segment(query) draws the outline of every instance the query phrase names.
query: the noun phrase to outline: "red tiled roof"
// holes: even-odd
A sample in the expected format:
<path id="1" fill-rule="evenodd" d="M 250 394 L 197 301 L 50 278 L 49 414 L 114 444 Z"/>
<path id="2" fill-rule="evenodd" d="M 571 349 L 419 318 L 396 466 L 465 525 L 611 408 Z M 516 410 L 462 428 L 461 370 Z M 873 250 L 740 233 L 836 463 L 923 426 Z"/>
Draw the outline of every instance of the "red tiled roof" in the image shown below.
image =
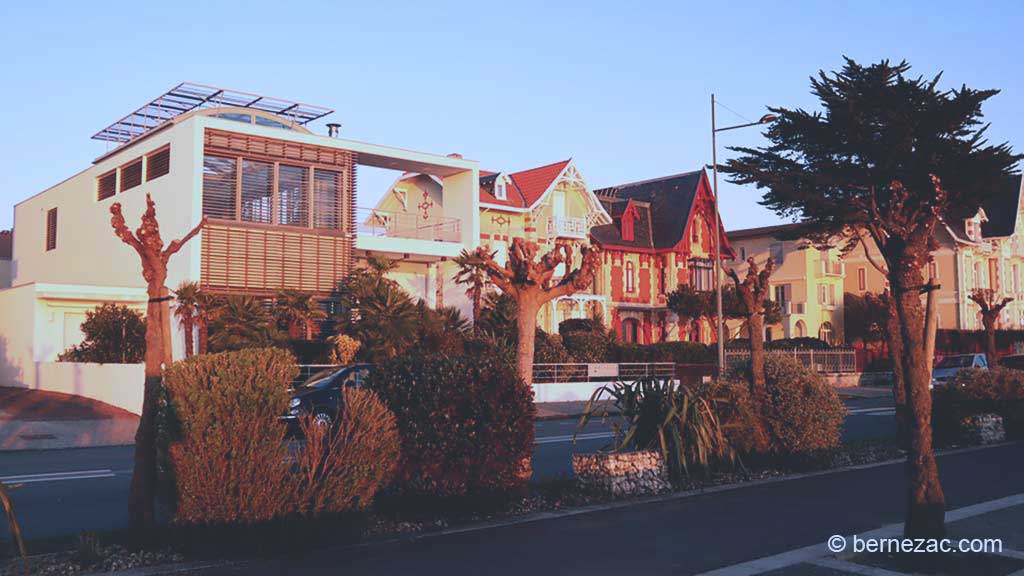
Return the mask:
<path id="1" fill-rule="evenodd" d="M 571 160 L 567 159 L 556 163 L 508 174 L 513 185 L 507 192 L 507 200 L 499 200 L 492 195 L 490 191 L 482 187 L 480 189 L 480 201 L 484 203 L 520 208 L 528 208 L 537 202 L 558 176 L 563 171 Z M 481 179 L 498 173 L 480 170 Z"/>

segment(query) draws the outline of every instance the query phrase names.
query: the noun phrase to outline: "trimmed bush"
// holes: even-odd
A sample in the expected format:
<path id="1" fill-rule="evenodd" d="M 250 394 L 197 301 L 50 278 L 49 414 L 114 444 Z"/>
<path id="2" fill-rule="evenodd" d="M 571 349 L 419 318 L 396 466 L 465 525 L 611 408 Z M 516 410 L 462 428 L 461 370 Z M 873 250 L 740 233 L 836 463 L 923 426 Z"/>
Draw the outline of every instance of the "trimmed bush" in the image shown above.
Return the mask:
<path id="1" fill-rule="evenodd" d="M 984 413 L 993 413 L 1001 415 L 1008 439 L 1024 438 L 1024 371 L 995 367 L 987 370 L 971 369 L 962 370 L 944 386 L 933 389 L 933 433 L 937 442 L 947 444 L 964 440 L 960 421 L 966 416 Z"/>
<path id="2" fill-rule="evenodd" d="M 536 331 L 534 348 L 535 354 L 534 363 L 546 364 L 571 363 L 576 361 L 563 345 L 562 337 L 556 334 L 551 335 L 539 328 Z"/>
<path id="3" fill-rule="evenodd" d="M 564 338 L 567 334 L 575 332 L 606 333 L 602 319 L 598 318 L 570 318 L 559 323 L 558 330 L 559 334 Z"/>
<path id="4" fill-rule="evenodd" d="M 784 460 L 799 460 L 839 445 L 845 410 L 837 391 L 819 375 L 790 357 L 769 355 L 765 359 L 766 390 L 763 398 L 750 393 L 751 369 L 749 361 L 731 370 L 722 383 L 724 394 L 730 398 L 732 408 L 724 418 L 726 431 L 734 447 L 744 453 L 757 453 L 777 456 Z"/>
<path id="5" fill-rule="evenodd" d="M 86 319 L 80 327 L 84 337 L 82 343 L 72 347 L 57 356 L 59 362 L 118 363 L 124 364 L 139 363 L 144 360 L 146 346 L 145 339 L 146 323 L 142 314 L 124 305 L 106 303 L 86 312 Z"/>
<path id="6" fill-rule="evenodd" d="M 169 413 L 170 466 L 176 484 L 177 498 L 174 522 L 181 525 L 257 525 L 295 516 L 313 518 L 367 507 L 378 489 L 389 481 L 398 459 L 398 435 L 394 417 L 371 391 L 348 390 L 343 394 L 344 408 L 334 429 L 318 429 L 309 418 L 302 424 L 307 440 L 298 451 L 288 451 L 285 426 L 278 418 L 286 412 L 290 396 L 286 389 L 297 373 L 294 356 L 283 350 L 269 348 L 196 356 L 168 367 L 165 376 Z"/>
<path id="7" fill-rule="evenodd" d="M 427 496 L 458 496 L 521 488 L 529 479 L 529 461 L 533 450 L 535 410 L 532 389 L 521 380 L 511 364 L 492 356 L 447 356 L 439 354 L 425 354 L 392 359 L 379 365 L 368 381 L 368 388 L 376 392 L 398 418 L 401 452 L 395 487 L 401 494 Z"/>
<path id="8" fill-rule="evenodd" d="M 716 352 L 712 347 L 696 342 L 672 341 L 674 342 L 664 342 L 647 345 L 625 344 L 612 347 L 609 361 L 624 363 L 662 362 L 670 362 L 686 364 L 695 363 L 714 363 L 716 359 Z"/>
<path id="9" fill-rule="evenodd" d="M 586 363 L 601 363 L 607 361 L 611 344 L 608 334 L 602 331 L 570 331 L 562 333 L 561 337 L 564 347 L 575 362 Z"/>

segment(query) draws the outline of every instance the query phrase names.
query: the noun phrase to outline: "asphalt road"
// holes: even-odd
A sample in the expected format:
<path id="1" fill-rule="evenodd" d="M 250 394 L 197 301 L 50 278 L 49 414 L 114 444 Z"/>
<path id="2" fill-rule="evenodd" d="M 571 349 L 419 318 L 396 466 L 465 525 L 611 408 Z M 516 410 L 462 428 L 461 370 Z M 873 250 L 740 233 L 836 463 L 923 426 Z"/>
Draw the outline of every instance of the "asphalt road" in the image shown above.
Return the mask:
<path id="1" fill-rule="evenodd" d="M 0 481 L 16 486 L 10 491 L 26 538 L 34 538 L 72 534 L 85 530 L 95 531 L 120 528 L 127 525 L 127 500 L 132 463 L 132 447 L 97 448 L 35 451 L 0 452 Z M 595 421 L 581 432 L 575 446 L 572 441 L 576 420 L 549 420 L 536 423 L 536 447 L 533 459 L 534 479 L 571 474 L 571 453 L 576 452 L 595 452 L 611 443 L 612 431 L 605 425 Z M 884 400 L 873 399 L 846 402 L 852 412 L 847 419 L 844 437 L 851 439 L 892 435 L 894 427 L 891 410 L 886 409 Z M 0 534 L 4 534 L 5 527 L 0 526 Z"/>

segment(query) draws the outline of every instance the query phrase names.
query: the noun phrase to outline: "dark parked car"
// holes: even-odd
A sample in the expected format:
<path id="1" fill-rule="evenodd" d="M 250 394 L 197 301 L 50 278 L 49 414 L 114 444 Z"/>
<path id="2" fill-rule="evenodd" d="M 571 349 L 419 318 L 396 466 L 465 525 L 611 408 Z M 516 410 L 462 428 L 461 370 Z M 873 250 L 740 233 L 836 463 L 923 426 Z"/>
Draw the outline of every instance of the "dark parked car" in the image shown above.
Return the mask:
<path id="1" fill-rule="evenodd" d="M 958 373 L 962 370 L 974 368 L 988 369 L 986 354 L 976 353 L 971 354 L 965 354 L 945 356 L 939 362 L 934 365 L 933 370 L 931 387 L 945 386 Z"/>
<path id="2" fill-rule="evenodd" d="M 1005 356 L 999 359 L 998 364 L 1002 367 L 1019 370 L 1024 370 L 1024 354 L 1016 354 Z"/>
<path id="3" fill-rule="evenodd" d="M 354 365 L 328 369 L 315 374 L 293 389 L 288 412 L 282 419 L 288 421 L 292 430 L 297 430 L 299 418 L 312 413 L 315 424 L 329 426 L 336 420 L 341 408 L 341 391 L 344 386 L 362 386 L 373 367 L 369 364 L 356 364 Z"/>

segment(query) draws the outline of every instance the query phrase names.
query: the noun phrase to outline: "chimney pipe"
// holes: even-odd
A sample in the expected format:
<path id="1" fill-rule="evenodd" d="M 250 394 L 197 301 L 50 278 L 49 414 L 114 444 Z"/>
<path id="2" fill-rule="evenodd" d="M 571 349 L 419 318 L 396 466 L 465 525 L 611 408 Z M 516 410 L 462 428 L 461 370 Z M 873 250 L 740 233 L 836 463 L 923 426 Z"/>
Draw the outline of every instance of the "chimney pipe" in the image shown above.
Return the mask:
<path id="1" fill-rule="evenodd" d="M 326 124 L 328 131 L 328 137 L 337 137 L 340 131 L 341 125 L 340 123 L 330 123 Z"/>

